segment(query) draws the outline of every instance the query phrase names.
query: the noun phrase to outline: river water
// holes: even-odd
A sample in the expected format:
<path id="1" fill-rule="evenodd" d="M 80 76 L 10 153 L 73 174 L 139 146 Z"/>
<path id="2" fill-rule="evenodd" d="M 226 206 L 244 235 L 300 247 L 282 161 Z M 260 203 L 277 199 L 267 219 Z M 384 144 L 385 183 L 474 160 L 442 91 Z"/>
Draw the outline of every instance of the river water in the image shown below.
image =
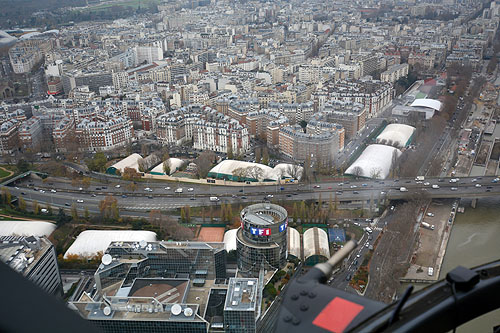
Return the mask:
<path id="1" fill-rule="evenodd" d="M 470 204 L 470 200 L 463 200 L 460 205 L 465 207 L 465 213 L 461 214 L 457 213 L 440 274 L 440 279 L 445 278 L 447 272 L 459 265 L 466 267 L 472 267 L 500 259 L 500 197 L 494 198 L 488 198 L 479 200 L 475 209 L 471 208 Z M 456 332 L 492 332 L 495 325 L 500 325 L 500 310 L 496 310 L 460 327 Z"/>
<path id="2" fill-rule="evenodd" d="M 469 268 L 500 259 L 500 197 L 488 198 L 479 200 L 475 209 L 471 208 L 470 204 L 470 200 L 462 200 L 460 206 L 465 206 L 465 214 L 457 213 L 440 273 L 440 279 L 444 279 L 447 273 L 454 268 L 459 265 Z M 492 333 L 494 325 L 500 325 L 500 310 L 496 310 L 485 315 L 457 328 L 457 332 Z M 414 284 L 416 290 L 421 289 L 427 285 L 424 284 Z M 402 289 L 403 291 L 409 284 L 403 284 Z"/>

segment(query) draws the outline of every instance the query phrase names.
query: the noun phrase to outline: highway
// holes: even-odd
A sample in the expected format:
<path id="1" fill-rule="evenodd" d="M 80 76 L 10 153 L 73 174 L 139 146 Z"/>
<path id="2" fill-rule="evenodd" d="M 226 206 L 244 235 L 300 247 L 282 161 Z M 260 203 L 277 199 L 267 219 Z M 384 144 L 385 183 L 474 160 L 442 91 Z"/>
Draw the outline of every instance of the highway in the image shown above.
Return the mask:
<path id="1" fill-rule="evenodd" d="M 239 187 L 214 185 L 153 183 L 140 184 L 135 192 L 128 191 L 124 185 L 112 183 L 105 185 L 93 185 L 86 189 L 73 187 L 62 179 L 52 179 L 52 183 L 45 183 L 40 180 L 22 180 L 8 188 L 13 195 L 22 197 L 29 202 L 35 200 L 44 205 L 49 204 L 54 207 L 70 207 L 73 203 L 82 211 L 85 207 L 91 212 L 97 213 L 99 202 L 107 195 L 113 195 L 118 201 L 120 211 L 147 212 L 151 210 L 168 210 L 186 206 L 206 206 L 224 203 L 248 204 L 252 202 L 291 200 L 297 201 L 322 199 L 324 203 L 336 198 L 339 202 L 365 201 L 389 199 L 389 200 L 409 198 L 413 195 L 422 195 L 432 198 L 481 197 L 500 195 L 500 182 L 496 183 L 491 182 L 496 177 L 462 178 L 456 183 L 450 183 L 450 178 L 431 178 L 419 183 L 412 179 L 390 180 L 381 181 L 368 179 L 343 183 L 335 182 L 316 184 L 294 184 L 263 186 L 243 186 Z M 183 187 L 183 193 L 173 193 L 177 187 Z M 209 201 L 211 196 L 217 196 L 220 201 L 216 202 Z M 399 187 L 404 187 L 409 191 L 401 192 Z M 433 188 L 432 185 L 438 185 L 440 188 Z M 130 215 L 144 216 L 136 213 Z M 194 190 L 188 192 L 189 187 Z M 150 188 L 151 192 L 144 189 Z"/>

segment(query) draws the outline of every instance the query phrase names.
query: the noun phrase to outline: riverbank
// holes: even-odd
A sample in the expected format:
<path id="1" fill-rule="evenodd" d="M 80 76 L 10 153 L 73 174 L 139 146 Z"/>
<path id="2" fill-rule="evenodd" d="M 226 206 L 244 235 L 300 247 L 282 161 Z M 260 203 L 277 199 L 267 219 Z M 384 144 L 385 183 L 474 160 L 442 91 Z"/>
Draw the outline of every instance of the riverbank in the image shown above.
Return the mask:
<path id="1" fill-rule="evenodd" d="M 423 217 L 419 225 L 417 246 L 411 260 L 410 266 L 405 276 L 400 279 L 401 282 L 424 283 L 432 283 L 438 280 L 449 239 L 452 229 L 456 211 L 459 203 L 455 200 L 433 200 L 425 211 Z M 423 223 L 425 223 L 432 227 L 424 227 Z M 428 268 L 432 268 L 432 271 Z"/>

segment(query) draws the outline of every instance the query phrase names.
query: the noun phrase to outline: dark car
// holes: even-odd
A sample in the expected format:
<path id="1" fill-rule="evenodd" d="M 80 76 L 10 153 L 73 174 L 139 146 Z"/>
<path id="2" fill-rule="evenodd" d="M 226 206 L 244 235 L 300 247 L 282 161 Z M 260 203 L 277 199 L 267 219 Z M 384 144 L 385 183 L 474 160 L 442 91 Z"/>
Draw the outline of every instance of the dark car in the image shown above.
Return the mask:
<path id="1" fill-rule="evenodd" d="M 25 195 L 26 193 L 25 192 L 21 192 L 21 195 Z"/>
<path id="2" fill-rule="evenodd" d="M 352 277 L 350 273 L 348 276 L 347 274 L 346 281 L 350 281 Z"/>
<path id="3" fill-rule="evenodd" d="M 149 195 L 148 198 L 149 199 L 153 199 L 153 196 Z"/>
<path id="4" fill-rule="evenodd" d="M 359 192 L 357 191 L 353 191 L 353 194 L 359 194 Z"/>
<path id="5" fill-rule="evenodd" d="M 67 203 L 63 204 L 66 206 L 70 206 L 70 203 L 65 202 Z"/>
<path id="6" fill-rule="evenodd" d="M 242 196 L 241 199 L 243 199 L 243 200 L 248 198 L 246 196 Z"/>
<path id="7" fill-rule="evenodd" d="M 289 197 L 293 196 L 290 194 L 285 195 L 288 197 Z"/>
<path id="8" fill-rule="evenodd" d="M 125 194 L 124 194 L 120 197 L 125 198 L 129 197 Z"/>
<path id="9" fill-rule="evenodd" d="M 240 189 L 239 192 L 243 192 L 243 189 Z"/>

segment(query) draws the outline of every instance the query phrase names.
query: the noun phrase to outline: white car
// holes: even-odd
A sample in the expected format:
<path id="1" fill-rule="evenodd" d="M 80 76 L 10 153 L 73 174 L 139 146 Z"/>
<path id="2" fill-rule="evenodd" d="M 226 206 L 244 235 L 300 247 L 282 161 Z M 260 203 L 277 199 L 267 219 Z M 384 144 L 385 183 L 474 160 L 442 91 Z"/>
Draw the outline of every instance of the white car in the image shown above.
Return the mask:
<path id="1" fill-rule="evenodd" d="M 194 190 L 194 188 L 188 188 L 189 193 L 190 192 L 193 192 Z"/>
<path id="2" fill-rule="evenodd" d="M 434 268 L 430 267 L 428 269 L 428 275 L 431 276 L 433 275 L 433 269 Z"/>
<path id="3" fill-rule="evenodd" d="M 85 201 L 81 199 L 77 199 L 76 202 L 78 203 L 82 203 Z"/>
<path id="4" fill-rule="evenodd" d="M 423 184 L 424 186 L 428 186 L 431 184 L 428 182 L 424 182 Z"/>
<path id="5" fill-rule="evenodd" d="M 436 216 L 434 214 L 434 213 L 429 212 L 428 211 L 427 216 L 432 217 Z"/>
<path id="6" fill-rule="evenodd" d="M 456 187 L 451 187 L 450 190 L 452 191 L 456 191 L 459 189 Z"/>
<path id="7" fill-rule="evenodd" d="M 440 188 L 439 185 L 435 184 L 431 186 L 433 187 L 431 188 L 435 189 L 439 189 Z"/>
<path id="8" fill-rule="evenodd" d="M 150 192 L 152 191 L 152 189 L 148 187 L 143 190 Z"/>
<path id="9" fill-rule="evenodd" d="M 58 192 L 54 189 L 51 189 L 52 194 L 53 193 L 54 193 Z"/>
<path id="10" fill-rule="evenodd" d="M 351 189 L 356 188 L 358 187 L 355 185 L 351 185 L 350 188 L 353 188 Z"/>
<path id="11" fill-rule="evenodd" d="M 381 195 L 385 195 L 387 193 L 385 191 L 381 191 L 380 193 Z"/>
<path id="12" fill-rule="evenodd" d="M 39 190 L 40 193 L 45 193 L 45 191 L 43 190 Z"/>
<path id="13" fill-rule="evenodd" d="M 165 190 L 170 190 L 172 188 L 168 187 L 165 187 Z"/>
<path id="14" fill-rule="evenodd" d="M 114 187 L 116 188 L 120 188 L 122 186 L 119 184 Z"/>
<path id="15" fill-rule="evenodd" d="M 268 194 L 267 196 L 268 198 L 272 198 L 275 197 L 271 194 Z"/>
<path id="16" fill-rule="evenodd" d="M 475 187 L 480 188 L 481 186 L 481 184 L 477 183 L 475 186 Z"/>

